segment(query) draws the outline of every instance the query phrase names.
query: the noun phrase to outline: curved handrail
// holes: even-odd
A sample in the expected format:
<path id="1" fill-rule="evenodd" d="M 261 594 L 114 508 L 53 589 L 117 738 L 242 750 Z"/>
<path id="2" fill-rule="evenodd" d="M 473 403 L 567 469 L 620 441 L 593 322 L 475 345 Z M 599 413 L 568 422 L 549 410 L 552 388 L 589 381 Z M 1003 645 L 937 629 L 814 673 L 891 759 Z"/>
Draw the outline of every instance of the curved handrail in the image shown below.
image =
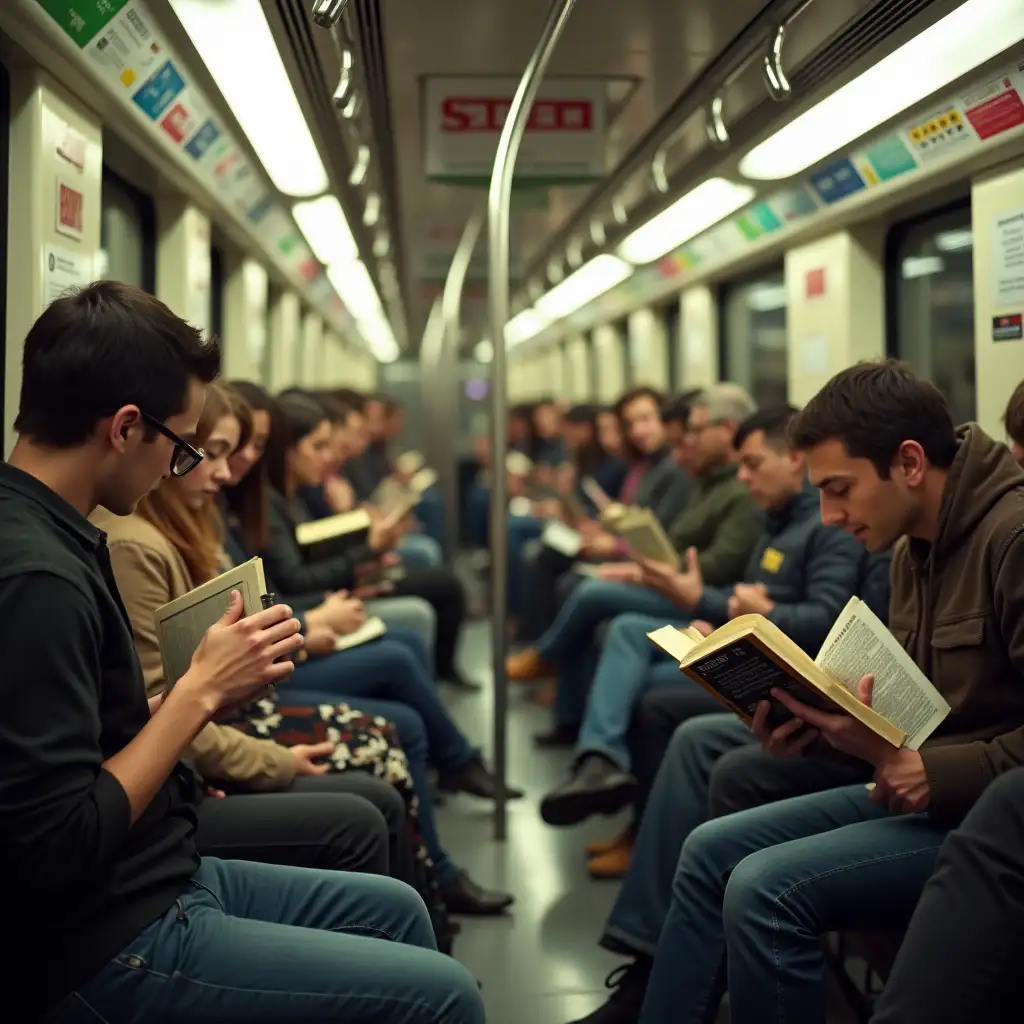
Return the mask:
<path id="1" fill-rule="evenodd" d="M 504 840 L 507 834 L 506 780 L 507 745 L 506 612 L 507 583 L 507 481 L 504 467 L 507 447 L 507 373 L 504 334 L 510 311 L 509 248 L 509 219 L 514 168 L 531 108 L 552 55 L 571 14 L 576 0 L 552 0 L 543 33 L 522 77 L 510 107 L 498 144 L 488 195 L 489 313 L 491 337 L 494 349 L 491 378 L 491 440 L 493 487 L 491 507 L 491 559 L 492 615 L 494 762 L 498 791 L 495 807 L 495 839 Z"/>
<path id="2" fill-rule="evenodd" d="M 337 25 L 350 0 L 314 0 L 312 11 L 313 20 L 319 26 L 330 29 Z"/>

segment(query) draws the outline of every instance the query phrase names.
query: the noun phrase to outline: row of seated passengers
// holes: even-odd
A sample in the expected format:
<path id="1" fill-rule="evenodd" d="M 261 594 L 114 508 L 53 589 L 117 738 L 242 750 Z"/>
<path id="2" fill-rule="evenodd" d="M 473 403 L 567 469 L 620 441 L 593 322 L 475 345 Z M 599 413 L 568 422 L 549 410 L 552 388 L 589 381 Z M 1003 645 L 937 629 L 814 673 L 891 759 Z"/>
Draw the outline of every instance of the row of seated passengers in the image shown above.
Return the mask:
<path id="1" fill-rule="evenodd" d="M 713 1018 L 727 978 L 732 1022 L 824 1020 L 823 960 L 817 937 L 830 930 L 874 928 L 907 921 L 946 834 L 996 775 L 1022 762 L 1024 716 L 1024 473 L 1024 384 L 1018 387 L 1004 415 L 1013 454 L 973 424 L 954 432 L 945 404 L 934 388 L 897 365 L 856 367 L 835 378 L 802 414 L 788 408 L 752 412 L 753 402 L 735 385 L 721 385 L 664 408 L 659 421 L 675 428 L 671 452 L 654 428 L 645 436 L 651 456 L 626 500 L 654 508 L 682 557 L 682 570 L 647 562 L 610 562 L 591 549 L 587 572 L 540 543 L 521 550 L 533 594 L 558 594 L 552 625 L 507 663 L 509 678 L 530 683 L 555 673 L 554 726 L 538 743 L 577 747 L 570 778 L 542 800 L 541 815 L 551 825 L 567 825 L 635 803 L 635 825 L 610 843 L 591 846 L 593 875 L 626 875 L 600 943 L 633 959 L 612 975 L 613 995 L 584 1021 L 596 1024 Z M 773 736 L 730 715 L 645 639 L 649 629 L 697 622 L 704 632 L 743 612 L 764 613 L 814 656 L 844 603 L 855 593 L 869 604 L 950 702 L 954 711 L 920 753 L 896 752 L 805 708 L 799 736 Z M 944 990 L 922 1010 L 896 984 L 878 1020 L 974 1020 L 987 1015 Z M 1024 783 L 1017 772 L 991 798 L 989 816 L 1020 830 L 1024 815 Z M 616 411 L 636 449 L 631 422 L 654 423 L 656 395 L 643 388 L 622 397 Z M 973 907 L 972 936 L 1006 918 L 991 899 Z M 983 941 L 969 961 L 987 981 L 992 941 Z M 922 977 L 909 953 L 897 977 Z M 541 533 L 541 520 L 510 528 Z M 917 928 L 912 954 L 929 933 Z"/>

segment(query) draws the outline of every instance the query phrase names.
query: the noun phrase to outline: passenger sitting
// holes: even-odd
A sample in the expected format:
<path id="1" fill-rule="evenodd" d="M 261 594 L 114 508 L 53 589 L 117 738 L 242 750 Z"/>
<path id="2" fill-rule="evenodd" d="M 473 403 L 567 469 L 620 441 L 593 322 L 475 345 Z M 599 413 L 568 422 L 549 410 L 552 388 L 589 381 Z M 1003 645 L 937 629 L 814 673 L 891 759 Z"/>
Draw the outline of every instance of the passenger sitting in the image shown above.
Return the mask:
<path id="1" fill-rule="evenodd" d="M 733 442 L 738 425 L 753 411 L 753 400 L 738 386 L 724 383 L 700 395 L 691 408 L 685 460 L 693 469 L 697 484 L 690 500 L 666 532 L 673 546 L 685 559 L 699 558 L 699 573 L 709 586 L 733 584 L 740 576 L 762 529 L 762 519 L 745 486 L 736 479 L 738 464 Z M 559 670 L 557 702 L 566 698 L 562 695 L 584 693 L 593 675 L 593 660 L 586 657 L 600 623 L 629 611 L 672 618 L 679 606 L 665 592 L 665 581 L 673 574 L 668 564 L 629 562 L 607 565 L 601 579 L 587 579 L 575 589 L 536 646 L 508 659 L 509 678 L 526 682 L 548 674 L 550 664 Z"/>
<path id="2" fill-rule="evenodd" d="M 267 547 L 260 552 L 270 573 L 288 595 L 357 587 L 360 566 L 377 561 L 392 549 L 398 538 L 397 530 L 383 519 L 374 520 L 367 543 L 334 558 L 306 561 L 295 539 L 297 522 L 313 518 L 297 496 L 301 487 L 322 484 L 329 454 L 331 427 L 320 406 L 304 396 L 290 395 L 274 403 L 266 459 L 270 487 L 269 516 L 270 529 Z M 437 616 L 436 675 L 443 680 L 458 682 L 462 677 L 455 664 L 456 649 L 465 613 L 465 595 L 459 579 L 447 567 L 409 569 L 402 579 L 394 583 L 395 594 L 422 597 L 432 605 Z"/>
<path id="3" fill-rule="evenodd" d="M 934 871 L 921 896 L 891 972 L 871 1020 L 871 1024 L 957 1024 L 1008 1019 L 1019 999 L 1021 949 L 1024 944 L 1024 769 L 1015 769 L 998 778 L 986 789 L 958 829 L 950 833 L 940 851 Z"/>
<path id="4" fill-rule="evenodd" d="M 666 529 L 683 508 L 693 489 L 693 481 L 688 472 L 680 468 L 670 438 L 676 420 L 689 414 L 689 406 L 674 399 L 662 406 L 661 393 L 647 387 L 639 387 L 624 394 L 615 404 L 614 411 L 619 424 L 623 455 L 627 463 L 626 472 L 615 491 L 605 488 L 607 495 L 621 503 L 649 508 Z M 535 644 L 554 619 L 562 604 L 585 577 L 566 569 L 564 556 L 542 548 L 530 557 L 524 577 L 523 613 L 518 624 L 517 638 L 520 643 Z M 585 542 L 581 555 L 583 561 L 598 564 L 613 559 L 625 559 L 625 548 L 595 522 L 583 528 Z M 528 681 L 532 678 L 525 654 L 509 658 L 510 679 Z"/>
<path id="5" fill-rule="evenodd" d="M 441 770 L 447 788 L 493 798 L 493 779 L 441 703 L 420 660 L 389 635 L 348 651 L 335 652 L 333 632 L 323 646 L 310 630 L 304 656 L 287 688 L 200 732 L 191 749 L 202 776 L 220 786 L 249 791 L 286 789 L 297 776 L 317 775 L 321 771 L 376 770 L 393 782 L 410 801 L 415 793 L 420 806 L 409 811 L 419 825 L 446 904 L 455 913 L 497 913 L 513 901 L 509 894 L 486 892 L 458 871 L 440 844 L 434 822 L 425 764 L 428 758 Z M 117 517 L 99 509 L 92 518 L 108 534 L 113 568 L 130 617 L 150 694 L 159 691 L 166 683 L 154 622 L 155 610 L 215 575 L 221 567 L 220 528 L 213 502 L 221 484 L 229 479 L 228 458 L 241 442 L 241 426 L 223 389 L 211 386 L 196 436 L 208 454 L 197 470 L 184 479 L 173 478 L 143 499 L 135 516 Z M 360 738 L 369 729 L 358 713 L 366 713 L 394 723 L 403 744 L 407 739 L 412 753 L 409 765 L 401 748 L 392 758 L 373 756 L 380 737 Z"/>
<path id="6" fill-rule="evenodd" d="M 67 997 L 70 1019 L 107 1021 L 286 1020 L 301 997 L 303 1020 L 484 1021 L 484 1011 L 474 978 L 456 961 L 438 955 L 424 903 L 411 888 L 390 878 L 198 857 L 195 844 L 196 777 L 180 759 L 194 737 L 217 712 L 250 700 L 288 678 L 302 641 L 298 623 L 282 604 L 244 618 L 237 595 L 194 654 L 189 670 L 162 699 L 148 706 L 130 626 L 113 577 L 104 536 L 85 517 L 99 506 L 124 516 L 165 477 L 187 475 L 204 457 L 190 442 L 220 360 L 217 347 L 139 288 L 103 281 L 50 303 L 25 338 L 17 441 L 8 462 L 0 466 L 0 650 L 5 668 L 0 677 L 0 869 L 8 886 L 1 928 L 0 989 L 15 998 L 17 1019 L 34 1021 Z"/>
<path id="7" fill-rule="evenodd" d="M 1004 414 L 1004 424 L 1010 440 L 1010 447 L 1014 457 L 1020 466 L 1024 469 L 1024 380 L 1016 388 L 1009 401 Z"/>
<path id="8" fill-rule="evenodd" d="M 765 530 L 754 549 L 741 581 L 730 587 L 705 586 L 697 560 L 682 572 L 665 575 L 661 591 L 675 604 L 672 615 L 621 614 L 612 620 L 589 695 L 572 695 L 586 705 L 569 779 L 544 797 L 540 814 L 549 825 L 576 825 L 594 813 L 615 814 L 631 800 L 636 786 L 626 739 L 635 704 L 649 688 L 684 687 L 700 693 L 710 711 L 720 707 L 712 697 L 681 673 L 676 663 L 652 646 L 646 634 L 668 623 L 685 628 L 695 616 L 715 628 L 733 618 L 751 613 L 764 615 L 814 657 L 837 617 L 855 591 L 866 550 L 845 532 L 821 524 L 817 491 L 807 483 L 805 456 L 789 447 L 788 431 L 795 409 L 789 406 L 756 412 L 738 427 L 733 442 L 740 460 L 738 475 L 756 505 L 766 513 Z M 569 698 L 560 707 L 573 706 Z"/>
<path id="9" fill-rule="evenodd" d="M 822 490 L 822 520 L 847 530 L 875 551 L 899 541 L 893 557 L 890 630 L 955 709 L 919 751 L 895 747 L 848 715 L 824 713 L 773 690 L 795 717 L 770 733 L 765 703 L 754 718 L 753 733 L 771 755 L 790 759 L 817 742 L 858 760 L 876 784 L 871 790 L 861 784 L 795 798 L 705 822 L 685 837 L 678 860 L 657 927 L 649 976 L 638 964 L 610 1002 L 588 1021 L 701 1021 L 716 1008 L 723 960 L 727 962 L 731 1021 L 740 1024 L 774 1018 L 820 1020 L 824 1003 L 821 936 L 828 931 L 879 928 L 910 916 L 949 829 L 959 823 L 991 781 L 1024 762 L 1024 476 L 1006 449 L 972 424 L 955 431 L 940 392 L 897 363 L 861 364 L 835 376 L 798 417 L 793 434 L 796 446 L 807 452 L 811 480 Z M 858 685 L 859 697 L 870 703 L 871 677 Z M 709 739 L 708 719 L 694 719 L 691 725 Z M 686 808 L 698 820 L 705 814 L 698 800 Z M 640 869 L 639 843 L 633 870 Z"/>

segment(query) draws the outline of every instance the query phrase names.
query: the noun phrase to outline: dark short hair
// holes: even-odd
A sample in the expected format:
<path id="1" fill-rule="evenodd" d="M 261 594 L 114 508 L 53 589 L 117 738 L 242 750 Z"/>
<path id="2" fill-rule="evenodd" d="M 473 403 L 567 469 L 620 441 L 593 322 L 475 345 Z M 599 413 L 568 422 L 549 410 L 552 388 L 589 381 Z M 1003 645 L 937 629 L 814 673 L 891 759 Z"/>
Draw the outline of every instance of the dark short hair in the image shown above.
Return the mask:
<path id="1" fill-rule="evenodd" d="M 588 424 L 593 425 L 599 412 L 602 411 L 601 407 L 586 403 L 572 405 L 565 413 L 563 419 L 566 424 Z"/>
<path id="2" fill-rule="evenodd" d="M 50 448 L 69 448 L 85 442 L 97 423 L 127 404 L 135 404 L 148 416 L 161 422 L 186 410 L 190 382 L 211 383 L 218 375 L 221 361 L 218 343 L 174 314 L 165 304 L 137 287 L 118 282 L 100 281 L 53 301 L 34 323 L 25 340 L 20 404 L 14 430 Z"/>
<path id="3" fill-rule="evenodd" d="M 362 414 L 365 408 L 367 397 L 360 392 L 354 389 L 345 387 L 335 389 L 332 393 L 332 397 L 347 404 L 357 413 Z"/>
<path id="4" fill-rule="evenodd" d="M 663 394 L 653 387 L 643 385 L 632 388 L 623 393 L 615 403 L 613 408 L 616 415 L 622 420 L 626 407 L 638 400 L 644 398 L 648 398 L 654 401 L 660 412 L 664 399 Z"/>
<path id="5" fill-rule="evenodd" d="M 1024 445 L 1024 380 L 1015 389 L 1007 405 L 1003 418 L 1006 431 L 1011 440 L 1020 445 Z"/>
<path id="6" fill-rule="evenodd" d="M 269 484 L 282 495 L 285 490 L 287 455 L 289 450 L 314 431 L 322 423 L 329 418 L 320 404 L 307 395 L 293 393 L 278 396 L 271 409 L 270 430 L 265 456 Z"/>
<path id="7" fill-rule="evenodd" d="M 869 459 L 882 479 L 889 479 L 892 464 L 902 443 L 911 440 L 920 444 L 928 460 L 937 468 L 949 468 L 957 452 L 956 431 L 945 399 L 936 386 L 913 372 L 905 363 L 892 359 L 881 361 L 861 362 L 835 375 L 794 418 L 791 431 L 791 442 L 796 449 L 805 451 L 829 440 L 840 440 L 850 457 Z"/>
<path id="8" fill-rule="evenodd" d="M 798 411 L 794 406 L 786 404 L 758 410 L 742 421 L 736 431 L 733 442 L 734 448 L 738 451 L 750 436 L 759 431 L 763 432 L 766 442 L 777 448 L 787 447 L 791 444 L 790 431 L 794 417 Z"/>
<path id="9" fill-rule="evenodd" d="M 661 418 L 664 423 L 678 423 L 685 427 L 689 419 L 689 415 L 694 401 L 701 393 L 701 389 L 689 389 L 667 399 L 661 409 Z"/>

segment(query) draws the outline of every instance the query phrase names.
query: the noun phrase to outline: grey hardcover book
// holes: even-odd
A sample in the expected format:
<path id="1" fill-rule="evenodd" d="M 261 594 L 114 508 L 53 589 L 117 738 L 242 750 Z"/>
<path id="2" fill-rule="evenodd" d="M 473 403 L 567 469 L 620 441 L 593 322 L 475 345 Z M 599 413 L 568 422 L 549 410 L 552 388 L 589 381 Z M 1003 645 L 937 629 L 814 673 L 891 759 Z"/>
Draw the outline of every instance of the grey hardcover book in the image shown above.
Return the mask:
<path id="1" fill-rule="evenodd" d="M 272 594 L 268 596 L 262 560 L 256 557 L 229 570 L 178 598 L 158 608 L 154 614 L 166 685 L 168 690 L 183 676 L 190 666 L 192 658 L 207 630 L 223 616 L 227 608 L 231 592 L 236 589 L 242 595 L 244 616 L 252 615 L 273 603 Z"/>

